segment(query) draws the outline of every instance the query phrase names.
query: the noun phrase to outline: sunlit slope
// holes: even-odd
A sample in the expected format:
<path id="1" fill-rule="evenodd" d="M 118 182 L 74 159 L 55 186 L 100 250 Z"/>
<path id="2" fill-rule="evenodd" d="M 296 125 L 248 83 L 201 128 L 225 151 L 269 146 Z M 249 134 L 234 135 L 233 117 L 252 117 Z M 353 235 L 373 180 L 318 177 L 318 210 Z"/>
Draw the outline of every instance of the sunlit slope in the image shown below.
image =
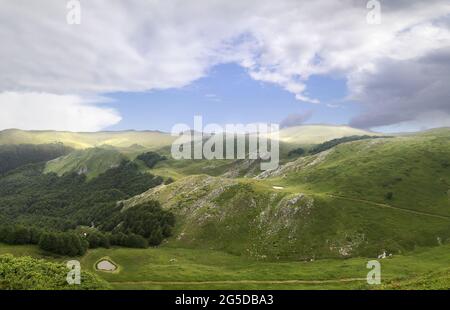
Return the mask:
<path id="1" fill-rule="evenodd" d="M 25 131 L 12 129 L 8 130 L 0 131 L 0 144 L 42 144 L 60 142 L 68 146 L 81 149 L 104 145 L 108 145 L 118 147 L 129 147 L 135 145 L 140 145 L 148 149 L 157 149 L 171 144 L 176 139 L 169 134 L 155 131 L 132 131 L 104 132 L 86 133 L 70 132 L 48 131 Z"/>
<path id="2" fill-rule="evenodd" d="M 140 145 L 150 149 L 158 149 L 172 144 L 176 137 L 172 137 L 170 134 L 156 131 L 110 131 L 89 133 L 85 132 L 36 131 L 26 131 L 13 129 L 0 131 L 0 144 L 42 144 L 60 142 L 68 146 L 76 148 L 86 148 L 104 145 L 109 145 L 117 147 L 129 147 L 133 145 Z M 300 126 L 281 129 L 279 133 L 280 141 L 285 143 L 298 145 L 305 144 L 317 144 L 329 140 L 346 136 L 359 135 L 380 135 L 375 133 L 345 126 L 309 125 Z"/>
<path id="3" fill-rule="evenodd" d="M 298 126 L 281 129 L 279 133 L 280 141 L 287 143 L 299 145 L 312 144 L 317 144 L 322 143 L 329 140 L 340 138 L 348 136 L 377 135 L 383 135 L 381 134 L 345 126 L 317 125 L 301 125 L 303 126 Z"/>
<path id="4" fill-rule="evenodd" d="M 109 169 L 118 166 L 123 159 L 126 157 L 116 150 L 103 148 L 91 148 L 84 150 L 77 150 L 69 154 L 47 162 L 44 172 L 46 173 L 53 172 L 61 176 L 66 173 L 70 173 L 75 172 L 75 173 L 84 174 L 89 178 L 95 177 Z"/>
<path id="5" fill-rule="evenodd" d="M 252 180 L 230 179 L 200 175 L 185 178 L 169 185 L 162 185 L 124 202 L 124 207 L 128 208 L 153 199 L 160 201 L 164 207 L 174 212 L 177 218 L 175 233 L 167 245 L 174 246 L 222 250 L 234 254 L 272 260 L 282 259 L 307 260 L 326 257 L 375 256 L 385 252 L 398 254 L 413 250 L 415 246 L 437 246 L 440 241 L 450 239 L 450 218 L 430 216 L 428 214 L 412 213 L 403 210 L 377 206 L 364 202 L 341 199 L 296 188 L 278 190 L 273 188 L 269 180 Z"/>
<path id="6" fill-rule="evenodd" d="M 342 144 L 332 149 L 313 156 L 304 157 L 280 167 L 278 170 L 261 176 L 290 188 L 299 187 L 316 192 L 360 200 L 386 204 L 395 207 L 413 210 L 437 215 L 450 216 L 450 130 L 440 130 L 438 134 L 416 135 L 401 137 L 358 141 Z"/>

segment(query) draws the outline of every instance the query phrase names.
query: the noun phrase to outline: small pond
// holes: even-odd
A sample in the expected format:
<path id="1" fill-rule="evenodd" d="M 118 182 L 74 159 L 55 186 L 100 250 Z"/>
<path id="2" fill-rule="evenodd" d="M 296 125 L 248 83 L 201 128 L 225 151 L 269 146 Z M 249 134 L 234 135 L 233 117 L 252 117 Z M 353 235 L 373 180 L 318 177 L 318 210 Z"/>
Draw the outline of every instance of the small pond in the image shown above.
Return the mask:
<path id="1" fill-rule="evenodd" d="M 103 271 L 115 271 L 117 268 L 117 266 L 113 264 L 113 263 L 108 260 L 102 260 L 98 262 L 96 266 L 97 269 Z"/>

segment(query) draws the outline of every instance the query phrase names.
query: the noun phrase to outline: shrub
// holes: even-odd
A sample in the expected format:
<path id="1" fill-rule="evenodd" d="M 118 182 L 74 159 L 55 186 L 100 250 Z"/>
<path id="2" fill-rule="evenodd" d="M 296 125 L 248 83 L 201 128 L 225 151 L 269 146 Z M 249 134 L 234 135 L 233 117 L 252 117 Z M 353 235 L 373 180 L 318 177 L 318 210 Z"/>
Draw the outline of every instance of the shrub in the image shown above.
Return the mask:
<path id="1" fill-rule="evenodd" d="M 109 287 L 107 283 L 96 276 L 83 270 L 81 272 L 81 281 L 80 285 L 69 285 L 66 280 L 67 274 L 69 270 L 65 264 L 50 262 L 29 257 L 16 257 L 8 254 L 6 255 L 0 255 L 0 290 L 49 290 L 74 289 L 78 290 L 93 289 L 105 289 Z"/>
<path id="2" fill-rule="evenodd" d="M 387 194 L 386 192 L 385 198 L 388 200 L 392 200 L 393 198 L 393 192 L 388 192 Z"/>
<path id="3" fill-rule="evenodd" d="M 141 161 L 144 162 L 147 167 L 152 168 L 159 162 L 167 159 L 166 157 L 158 154 L 159 153 L 153 152 L 149 152 L 141 154 L 136 158 Z"/>

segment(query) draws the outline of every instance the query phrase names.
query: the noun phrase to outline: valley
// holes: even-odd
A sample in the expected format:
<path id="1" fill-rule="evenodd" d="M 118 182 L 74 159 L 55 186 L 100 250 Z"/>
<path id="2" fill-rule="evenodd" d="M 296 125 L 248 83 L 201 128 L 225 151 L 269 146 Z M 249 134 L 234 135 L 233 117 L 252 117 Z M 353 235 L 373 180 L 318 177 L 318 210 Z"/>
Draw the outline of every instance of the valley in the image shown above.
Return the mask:
<path id="1" fill-rule="evenodd" d="M 35 145 L 61 143 L 73 149 L 58 157 L 13 169 L 0 177 L 0 219 L 3 226 L 14 225 L 14 239 L 5 232 L 0 249 L 0 255 L 10 253 L 17 257 L 30 256 L 56 262 L 66 262 L 70 256 L 45 250 L 31 236 L 18 238 L 21 227 L 40 227 L 34 233 L 39 235 L 46 231 L 88 236 L 85 254 L 78 256 L 83 268 L 107 283 L 111 289 L 371 289 L 450 288 L 450 269 L 450 130 L 446 128 L 406 135 L 385 136 L 351 129 L 307 126 L 303 128 L 290 128 L 280 134 L 281 164 L 276 170 L 261 172 L 257 160 L 175 160 L 170 157 L 170 136 L 159 132 L 83 133 L 63 133 L 7 131 L 0 132 L 0 149 L 7 145 Z M 366 283 L 367 261 L 378 258 L 382 253 L 382 286 L 371 286 Z M 118 265 L 117 271 L 108 272 L 96 270 L 96 264 L 106 257 Z"/>

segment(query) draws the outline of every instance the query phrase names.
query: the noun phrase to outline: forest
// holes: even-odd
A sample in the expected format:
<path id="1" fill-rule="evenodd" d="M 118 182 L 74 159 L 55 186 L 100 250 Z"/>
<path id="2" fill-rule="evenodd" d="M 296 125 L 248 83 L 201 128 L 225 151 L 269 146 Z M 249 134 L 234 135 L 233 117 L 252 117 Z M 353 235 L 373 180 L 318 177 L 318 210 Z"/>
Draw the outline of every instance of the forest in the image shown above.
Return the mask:
<path id="1" fill-rule="evenodd" d="M 170 235 L 175 222 L 173 214 L 162 209 L 157 201 L 151 201 L 122 212 L 122 205 L 117 202 L 131 197 L 163 183 L 163 178 L 139 171 L 136 163 L 124 159 L 118 167 L 111 168 L 97 177 L 87 181 L 84 174 L 70 173 L 60 176 L 53 173 L 43 174 L 44 163 L 31 163 L 39 159 L 32 156 L 19 147 L 25 157 L 18 156 L 17 162 L 27 163 L 0 176 L 0 242 L 11 244 L 35 244 L 46 251 L 63 255 L 83 255 L 88 248 L 107 247 L 114 245 L 143 248 L 157 245 Z M 34 154 L 38 147 L 29 150 Z"/>

